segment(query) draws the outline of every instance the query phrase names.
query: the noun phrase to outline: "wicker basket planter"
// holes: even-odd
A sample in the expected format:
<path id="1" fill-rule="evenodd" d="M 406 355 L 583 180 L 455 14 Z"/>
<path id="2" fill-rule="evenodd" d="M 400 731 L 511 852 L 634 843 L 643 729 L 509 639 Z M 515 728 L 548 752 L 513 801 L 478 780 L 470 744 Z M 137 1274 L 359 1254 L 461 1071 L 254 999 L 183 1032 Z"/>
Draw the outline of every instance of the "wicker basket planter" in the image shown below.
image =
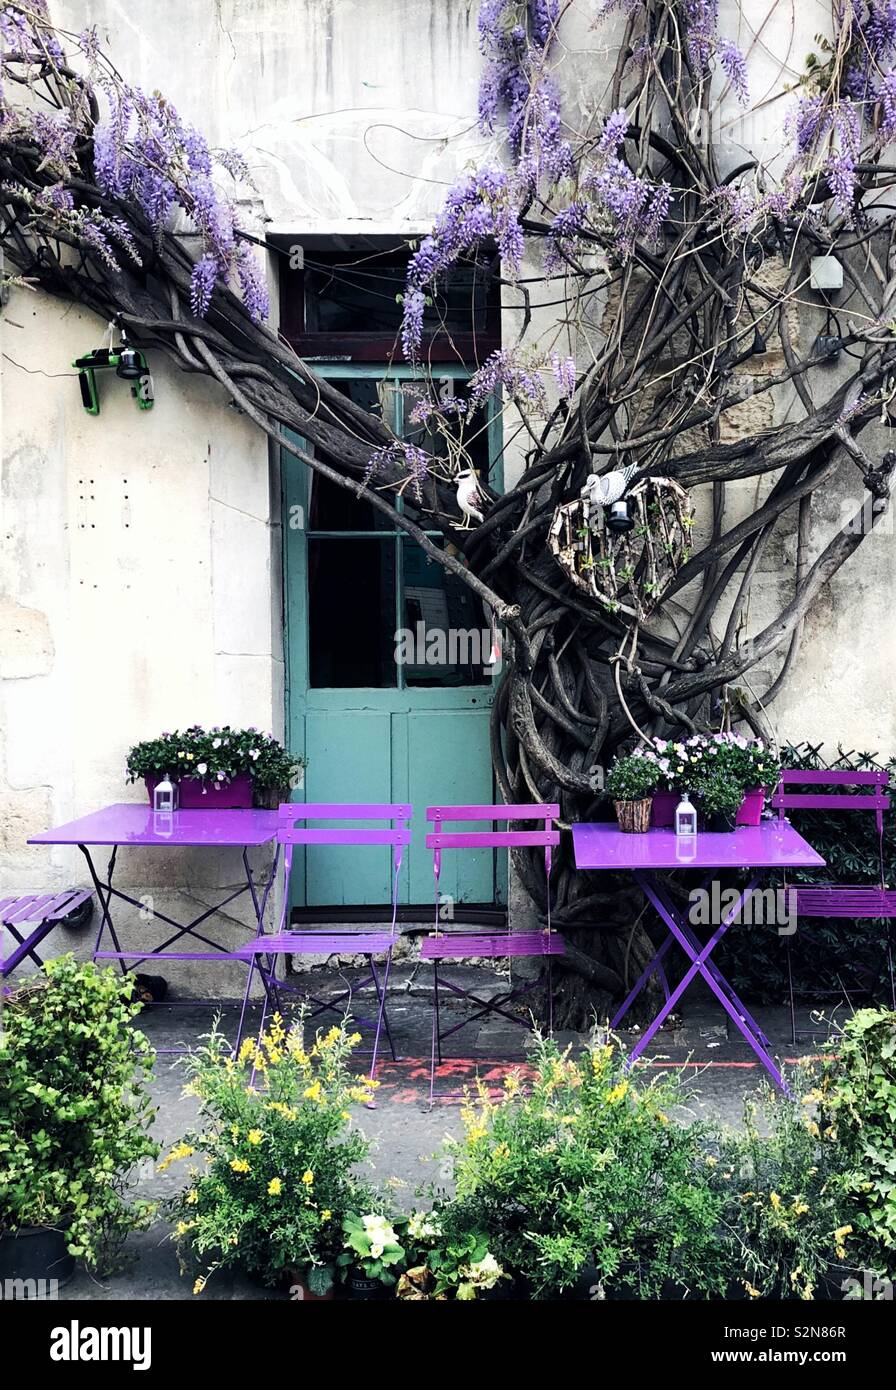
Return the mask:
<path id="1" fill-rule="evenodd" d="M 636 801 L 613 801 L 620 830 L 629 833 L 646 833 L 650 827 L 651 809 L 652 801 L 650 796 Z"/>

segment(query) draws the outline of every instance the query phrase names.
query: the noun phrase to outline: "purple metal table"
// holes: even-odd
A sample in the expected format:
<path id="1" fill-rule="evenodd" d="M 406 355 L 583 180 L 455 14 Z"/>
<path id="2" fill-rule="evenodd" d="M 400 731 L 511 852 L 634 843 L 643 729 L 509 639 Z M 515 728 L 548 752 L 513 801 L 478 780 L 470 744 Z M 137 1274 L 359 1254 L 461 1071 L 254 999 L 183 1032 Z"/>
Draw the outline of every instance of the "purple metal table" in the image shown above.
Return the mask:
<path id="1" fill-rule="evenodd" d="M 28 844 L 77 845 L 85 856 L 102 912 L 94 950 L 94 959 L 113 959 L 138 965 L 148 960 L 244 959 L 197 929 L 209 918 L 243 894 L 250 893 L 257 926 L 255 938 L 263 933 L 265 908 L 276 873 L 280 844 L 276 845 L 270 871 L 258 887 L 253 880 L 248 855 L 249 849 L 277 841 L 278 819 L 277 810 L 248 809 L 180 810 L 173 813 L 158 813 L 144 803 L 118 803 L 32 837 Z M 246 880 L 222 900 L 187 923 L 181 923 L 112 885 L 119 847 L 195 848 L 240 848 Z M 176 930 L 158 946 L 140 951 L 122 951 L 109 907 L 113 898 L 123 900 Z M 112 846 L 104 881 L 94 863 L 91 847 Z M 186 936 L 214 949 L 202 952 L 169 949 Z M 115 950 L 100 950 L 107 929 Z"/>
<path id="2" fill-rule="evenodd" d="M 711 958 L 711 953 L 730 926 L 739 918 L 744 902 L 754 890 L 764 871 L 824 866 L 825 860 L 786 822 L 768 819 L 757 826 L 744 826 L 727 833 L 698 832 L 697 837 L 678 837 L 672 830 L 653 830 L 643 834 L 627 834 L 610 824 L 577 824 L 572 827 L 575 860 L 577 868 L 631 872 L 670 932 L 610 1023 L 615 1029 L 652 974 L 657 973 L 664 987 L 665 1003 L 629 1055 L 629 1066 L 645 1049 L 695 977 L 701 975 L 779 1087 L 789 1095 L 789 1089 L 770 1054 L 770 1042 Z M 706 944 L 700 941 L 660 880 L 657 873 L 676 869 L 704 870 L 703 889 L 720 869 L 751 869 L 751 879 L 722 917 Z M 670 992 L 661 962 L 675 940 L 692 962 L 676 988 Z"/>

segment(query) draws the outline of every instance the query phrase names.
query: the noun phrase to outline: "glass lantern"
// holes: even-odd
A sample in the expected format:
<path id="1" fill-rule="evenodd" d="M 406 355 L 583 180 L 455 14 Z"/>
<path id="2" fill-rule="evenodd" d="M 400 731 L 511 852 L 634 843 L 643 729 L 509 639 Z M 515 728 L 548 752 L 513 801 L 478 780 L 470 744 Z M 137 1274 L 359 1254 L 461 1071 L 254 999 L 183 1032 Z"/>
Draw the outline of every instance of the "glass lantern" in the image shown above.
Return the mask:
<path id="1" fill-rule="evenodd" d="M 156 784 L 153 793 L 153 809 L 155 813 L 173 814 L 178 808 L 178 788 L 177 783 L 172 783 L 169 774 L 165 773 L 164 777 Z"/>
<path id="2" fill-rule="evenodd" d="M 675 832 L 677 836 L 686 837 L 694 837 L 697 832 L 697 815 L 696 810 L 689 798 L 689 793 L 685 791 L 676 809 L 675 816 Z"/>

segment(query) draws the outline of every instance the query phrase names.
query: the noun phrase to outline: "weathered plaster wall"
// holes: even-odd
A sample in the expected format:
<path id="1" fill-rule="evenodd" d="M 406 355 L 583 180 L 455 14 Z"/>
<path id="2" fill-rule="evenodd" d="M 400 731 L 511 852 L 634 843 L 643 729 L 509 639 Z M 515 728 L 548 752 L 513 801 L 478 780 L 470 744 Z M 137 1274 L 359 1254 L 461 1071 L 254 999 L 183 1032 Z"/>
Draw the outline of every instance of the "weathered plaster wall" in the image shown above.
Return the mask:
<path id="1" fill-rule="evenodd" d="M 155 355 L 156 408 L 138 414 L 123 384 L 103 379 L 100 419 L 85 416 L 68 363 L 100 340 L 105 326 L 71 308 L 19 290 L 3 313 L 3 438 L 0 651 L 3 681 L 0 757 L 0 889 L 17 890 L 83 879 L 75 852 L 26 849 L 27 834 L 111 800 L 140 795 L 122 784 L 123 757 L 130 741 L 179 723 L 228 719 L 280 730 L 283 708 L 277 483 L 264 443 L 206 381 L 177 374 Z M 259 190 L 245 210 L 255 228 L 280 233 L 362 231 L 411 234 L 428 228 L 449 183 L 484 147 L 475 125 L 478 72 L 475 0 L 162 0 L 138 8 L 118 0 L 53 0 L 54 13 L 70 30 L 96 23 L 121 69 L 148 89 L 159 87 L 218 144 L 238 146 L 249 159 Z M 799 668 L 774 712 L 780 735 L 896 750 L 896 714 L 889 687 L 894 655 L 892 534 L 869 539 L 808 622 Z M 568 15 L 561 75 L 573 106 L 591 112 L 605 100 L 602 76 L 612 58 L 613 27 L 592 25 L 599 0 L 582 0 Z M 825 19 L 823 5 L 771 16 L 754 48 L 747 20 L 733 33 L 749 51 L 755 95 L 761 98 L 788 62 L 798 67 Z M 195 897 L 236 875 L 233 859 L 190 854 L 178 864 L 146 855 L 129 859 L 123 874 L 137 891 L 188 888 Z M 789 583 L 792 541 L 770 546 L 750 622 L 766 620 Z M 746 139 L 770 159 L 780 143 L 785 109 L 778 103 L 745 133 L 731 127 L 731 160 Z M 756 426 L 793 408 L 786 398 L 758 397 L 744 409 L 744 425 Z M 535 309 L 545 342 L 566 350 L 569 339 L 556 306 Z M 852 477 L 821 501 L 833 528 L 845 493 L 858 494 Z M 508 338 L 516 326 L 512 294 L 507 305 Z M 542 302 L 557 299 L 557 284 L 539 292 Z"/>

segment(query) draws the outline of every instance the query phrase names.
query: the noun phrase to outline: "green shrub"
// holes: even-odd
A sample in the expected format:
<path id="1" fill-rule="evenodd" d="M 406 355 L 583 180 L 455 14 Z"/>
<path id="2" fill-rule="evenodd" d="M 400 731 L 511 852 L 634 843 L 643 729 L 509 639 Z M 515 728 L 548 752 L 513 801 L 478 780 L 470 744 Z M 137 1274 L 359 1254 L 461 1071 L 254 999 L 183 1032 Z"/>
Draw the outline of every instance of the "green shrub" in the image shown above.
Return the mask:
<path id="1" fill-rule="evenodd" d="M 66 956 L 47 962 L 43 979 L 14 993 L 4 1012 L 5 1029 L 0 1044 L 0 1231 L 27 1226 L 66 1226 L 68 1249 L 96 1272 L 108 1273 L 119 1263 L 122 1244 L 130 1231 L 147 1227 L 153 1212 L 152 1204 L 127 1198 L 135 1167 L 159 1153 L 148 1132 L 154 1117 L 146 1089 L 154 1056 L 144 1035 L 128 1026 L 141 1007 L 132 1000 L 133 979 Z"/>
<path id="2" fill-rule="evenodd" d="M 837 1185 L 842 1156 L 835 1134 L 819 1117 L 820 1091 L 807 1067 L 800 1067 L 791 1078 L 796 1100 L 791 1100 L 770 1085 L 745 1101 L 743 1130 L 725 1138 L 715 1172 L 726 1201 L 725 1220 L 728 1232 L 732 1283 L 741 1285 L 750 1297 L 813 1299 L 826 1296 L 846 1273 L 836 1262 L 849 1259 L 845 1244 L 851 1232 Z"/>
<path id="3" fill-rule="evenodd" d="M 851 1229 L 849 1247 L 854 1266 L 896 1281 L 896 1013 L 863 1008 L 851 1017 L 828 1049 L 834 1054 L 826 1059 L 821 1086 L 822 1124 L 836 1136 L 839 1154 L 837 1185 Z"/>
<path id="4" fill-rule="evenodd" d="M 713 1191 L 711 1169 L 704 1159 L 712 1136 L 703 1123 L 684 1124 L 670 1113 L 683 1102 L 677 1079 L 663 1076 L 646 1083 L 624 1074 L 620 1058 L 609 1044 L 595 1042 L 578 1062 L 549 1041 L 538 1040 L 531 1086 L 523 1095 L 516 1073 L 507 1078 L 502 1099 L 492 1101 L 483 1085 L 463 1110 L 464 1138 L 449 1142 L 457 1196 L 438 1212 L 444 1234 L 437 1253 L 466 1269 L 488 1256 L 490 1270 L 525 1280 L 535 1297 L 570 1289 L 584 1270 L 592 1270 L 599 1288 L 645 1298 L 657 1297 L 669 1281 L 694 1295 L 721 1293 L 725 1285 L 725 1254 L 720 1221 L 722 1198 Z"/>
<path id="5" fill-rule="evenodd" d="M 281 792 L 291 787 L 298 772 L 305 764 L 304 760 L 288 753 L 277 740 L 254 729 L 234 729 L 227 725 L 206 730 L 196 724 L 183 731 L 175 731 L 137 744 L 130 749 L 127 759 L 127 780 L 131 782 L 146 778 L 160 778 L 167 774 L 175 781 L 181 778 L 196 779 L 211 786 L 228 783 L 237 776 L 249 775 L 255 788 Z"/>
<path id="6" fill-rule="evenodd" d="M 200 1293 L 214 1270 L 234 1266 L 273 1285 L 290 1270 L 307 1275 L 314 1293 L 328 1289 L 343 1247 L 343 1223 L 351 1212 L 376 1210 L 373 1194 L 352 1172 L 369 1153 L 369 1143 L 352 1123 L 349 1105 L 371 1099 L 371 1083 L 357 1080 L 348 1070 L 348 1060 L 360 1036 L 349 1036 L 344 1025 L 317 1035 L 306 1051 L 301 1023 L 287 1031 L 277 1014 L 259 1044 L 248 1038 L 235 1061 L 228 1043 L 216 1030 L 206 1038 L 204 1047 L 185 1062 L 191 1076 L 186 1091 L 199 1099 L 203 1124 L 201 1132 L 189 1132 L 170 1152 L 163 1165 L 197 1155 L 204 1159 L 204 1169 L 191 1168 L 191 1183 L 171 1205 L 182 1263 L 200 1266 L 193 1292 Z M 251 1082 L 251 1068 L 258 1073 L 258 1086 Z"/>

